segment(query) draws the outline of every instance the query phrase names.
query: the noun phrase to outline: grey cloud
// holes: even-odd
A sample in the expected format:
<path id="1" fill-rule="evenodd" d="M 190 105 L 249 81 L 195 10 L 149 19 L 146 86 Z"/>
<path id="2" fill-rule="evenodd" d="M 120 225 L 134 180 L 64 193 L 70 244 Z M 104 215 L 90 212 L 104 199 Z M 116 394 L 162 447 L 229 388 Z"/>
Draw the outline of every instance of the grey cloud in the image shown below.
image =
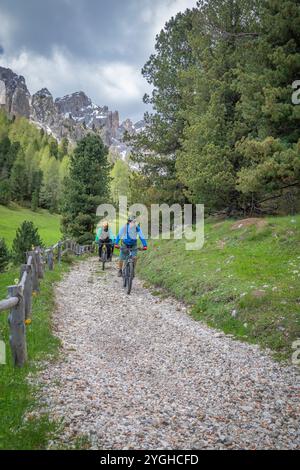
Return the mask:
<path id="1" fill-rule="evenodd" d="M 0 54 L 3 58 L 7 58 L 6 65 L 21 63 L 16 58 L 24 51 L 34 58 L 40 57 L 50 61 L 53 56 L 54 52 L 58 50 L 72 63 L 72 57 L 76 65 L 77 81 L 65 79 L 57 82 L 53 91 L 57 95 L 63 95 L 75 91 L 69 88 L 75 86 L 85 89 L 83 81 L 86 74 L 80 72 L 78 64 L 82 63 L 82 72 L 86 66 L 92 74 L 95 67 L 112 63 L 119 63 L 126 64 L 134 69 L 136 76 L 140 75 L 140 71 L 152 51 L 154 44 L 154 36 L 152 19 L 161 13 L 159 8 L 163 7 L 164 15 L 168 12 L 168 7 L 179 1 L 180 5 L 193 0 L 45 0 L 1 0 L 0 7 L 0 12 L 13 20 L 14 31 L 6 40 L 0 35 L 2 47 Z M 139 99 L 133 95 L 132 99 L 121 103 L 118 107 L 123 117 L 131 117 L 140 118 L 146 107 L 142 102 L 143 92 L 147 91 L 147 85 L 145 80 L 145 90 L 141 90 Z M 105 98 L 99 86 L 93 93 L 92 80 L 87 90 L 93 100 L 102 105 Z M 33 73 L 33 67 L 19 67 L 22 73 L 29 82 L 28 72 Z M 46 72 L 40 68 L 36 70 L 36 75 L 42 79 Z M 104 102 L 109 106 L 116 106 L 115 102 Z"/>
<path id="2" fill-rule="evenodd" d="M 137 62 L 141 61 L 144 57 L 143 39 L 146 33 L 144 25 L 140 20 L 140 13 L 144 7 L 143 2 L 113 0 L 108 1 L 100 0 L 75 0 L 71 2 L 63 0 L 42 1 L 38 0 L 1 0 L 0 10 L 7 12 L 17 20 L 17 26 L 10 49 L 17 49 L 25 47 L 34 52 L 50 56 L 54 46 L 62 46 L 70 52 L 82 57 L 103 60 L 108 60 L 113 52 L 115 60 L 127 58 Z M 157 0 L 152 3 L 153 8 Z"/>

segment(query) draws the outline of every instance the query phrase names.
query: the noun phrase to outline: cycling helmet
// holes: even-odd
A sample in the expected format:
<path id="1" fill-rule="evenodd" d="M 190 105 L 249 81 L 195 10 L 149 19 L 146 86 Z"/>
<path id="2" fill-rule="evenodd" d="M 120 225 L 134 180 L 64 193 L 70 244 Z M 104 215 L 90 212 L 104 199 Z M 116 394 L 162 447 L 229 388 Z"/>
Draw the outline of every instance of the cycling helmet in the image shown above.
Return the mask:
<path id="1" fill-rule="evenodd" d="M 136 220 L 136 216 L 134 215 L 129 215 L 127 221 L 128 219 L 128 223 L 133 222 L 137 221 Z"/>

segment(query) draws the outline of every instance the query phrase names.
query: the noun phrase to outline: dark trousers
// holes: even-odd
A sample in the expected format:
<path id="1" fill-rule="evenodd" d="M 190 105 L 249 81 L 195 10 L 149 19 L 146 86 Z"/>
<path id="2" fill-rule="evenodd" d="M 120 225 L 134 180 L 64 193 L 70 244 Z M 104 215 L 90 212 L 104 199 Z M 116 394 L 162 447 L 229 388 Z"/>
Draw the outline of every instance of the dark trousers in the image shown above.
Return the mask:
<path id="1" fill-rule="evenodd" d="M 111 240 L 107 240 L 103 241 L 99 240 L 99 258 L 103 257 L 102 256 L 102 253 L 103 245 L 106 245 L 107 253 L 107 259 L 111 259 L 110 258 L 112 254 L 112 249 Z"/>

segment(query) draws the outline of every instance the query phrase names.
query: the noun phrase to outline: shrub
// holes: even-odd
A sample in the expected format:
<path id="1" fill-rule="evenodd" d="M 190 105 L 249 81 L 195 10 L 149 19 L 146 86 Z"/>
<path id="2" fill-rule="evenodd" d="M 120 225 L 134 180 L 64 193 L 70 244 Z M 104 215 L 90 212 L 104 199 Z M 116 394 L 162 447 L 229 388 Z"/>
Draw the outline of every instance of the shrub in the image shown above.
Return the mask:
<path id="1" fill-rule="evenodd" d="M 81 245 L 87 245 L 92 244 L 95 238 L 95 236 L 89 232 L 87 232 L 78 237 L 78 243 Z"/>
<path id="2" fill-rule="evenodd" d="M 16 233 L 16 236 L 13 242 L 12 248 L 13 254 L 12 256 L 15 263 L 24 263 L 26 260 L 26 252 L 31 250 L 33 246 L 42 246 L 42 241 L 38 233 L 38 230 L 31 221 L 24 221 L 18 229 Z"/>
<path id="3" fill-rule="evenodd" d="M 4 272 L 8 264 L 10 259 L 10 255 L 4 239 L 1 238 L 0 241 L 0 272 Z"/>

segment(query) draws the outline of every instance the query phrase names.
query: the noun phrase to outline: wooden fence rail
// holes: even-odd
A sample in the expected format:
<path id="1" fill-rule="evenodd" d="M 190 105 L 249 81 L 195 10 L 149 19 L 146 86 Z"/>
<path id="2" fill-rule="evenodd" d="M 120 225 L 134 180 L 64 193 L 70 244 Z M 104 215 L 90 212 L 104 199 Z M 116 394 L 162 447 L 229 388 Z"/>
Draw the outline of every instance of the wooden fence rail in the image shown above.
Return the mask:
<path id="1" fill-rule="evenodd" d="M 26 324 L 30 323 L 32 315 L 32 295 L 39 292 L 40 286 L 40 280 L 43 279 L 46 265 L 51 272 L 54 268 L 54 264 L 55 258 L 60 264 L 63 255 L 69 252 L 71 252 L 78 256 L 87 253 L 92 253 L 94 250 L 94 245 L 80 245 L 72 240 L 60 241 L 54 245 L 46 249 L 42 249 L 38 247 L 33 250 L 26 253 L 26 264 L 21 265 L 19 283 L 8 287 L 8 298 L 0 301 L 0 313 L 7 310 L 11 310 L 8 319 L 10 331 L 9 341 L 15 366 L 21 367 L 26 363 L 27 357 L 26 328 Z"/>

